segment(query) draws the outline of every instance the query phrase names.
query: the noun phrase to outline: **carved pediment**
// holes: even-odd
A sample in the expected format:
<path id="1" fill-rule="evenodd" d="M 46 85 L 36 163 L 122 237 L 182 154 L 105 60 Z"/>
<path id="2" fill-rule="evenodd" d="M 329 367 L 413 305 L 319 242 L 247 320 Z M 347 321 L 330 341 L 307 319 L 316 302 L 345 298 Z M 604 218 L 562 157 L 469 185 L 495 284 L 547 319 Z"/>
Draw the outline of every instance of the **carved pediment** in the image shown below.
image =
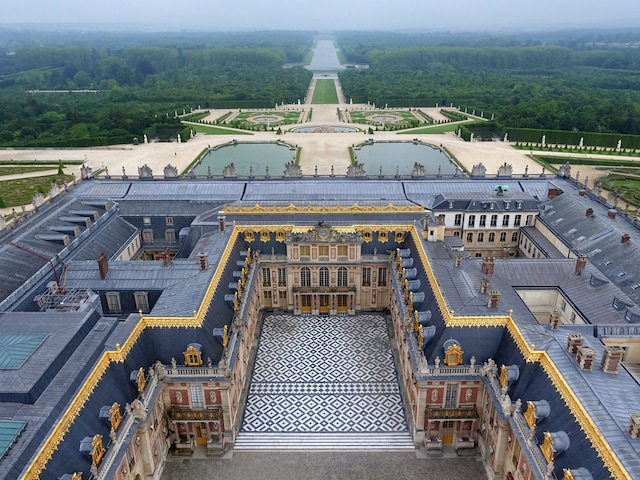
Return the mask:
<path id="1" fill-rule="evenodd" d="M 340 243 L 344 244 L 357 242 L 358 243 L 362 243 L 362 236 L 358 233 L 344 233 L 336 231 L 330 226 L 320 222 L 315 228 L 303 233 L 288 233 L 286 236 L 286 243 Z"/>

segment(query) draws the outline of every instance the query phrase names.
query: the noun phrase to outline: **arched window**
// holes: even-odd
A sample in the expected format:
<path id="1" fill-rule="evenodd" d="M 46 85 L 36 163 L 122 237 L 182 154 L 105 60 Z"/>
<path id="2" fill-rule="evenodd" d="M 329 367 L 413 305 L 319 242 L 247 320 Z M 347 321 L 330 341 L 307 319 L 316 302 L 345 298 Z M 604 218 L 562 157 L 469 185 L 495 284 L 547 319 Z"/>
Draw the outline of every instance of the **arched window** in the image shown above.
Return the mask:
<path id="1" fill-rule="evenodd" d="M 307 267 L 303 267 L 301 270 L 301 286 L 304 287 L 310 287 L 311 285 L 311 280 L 310 269 Z"/>
<path id="2" fill-rule="evenodd" d="M 344 267 L 340 267 L 338 270 L 338 287 L 347 287 L 347 269 Z"/>
<path id="3" fill-rule="evenodd" d="M 327 267 L 321 267 L 319 273 L 319 286 L 322 287 L 328 287 L 329 285 L 329 271 Z"/>

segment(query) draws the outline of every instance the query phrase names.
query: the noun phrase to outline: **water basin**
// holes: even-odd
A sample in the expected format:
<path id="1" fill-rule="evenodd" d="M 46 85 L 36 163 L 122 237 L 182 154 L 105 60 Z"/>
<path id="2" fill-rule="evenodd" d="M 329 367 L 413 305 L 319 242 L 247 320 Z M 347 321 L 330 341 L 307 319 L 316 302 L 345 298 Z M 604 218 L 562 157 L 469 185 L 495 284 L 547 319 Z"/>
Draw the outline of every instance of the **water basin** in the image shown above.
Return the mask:
<path id="1" fill-rule="evenodd" d="M 231 144 L 224 145 L 210 150 L 193 169 L 195 175 L 204 176 L 209 174 L 209 168 L 212 176 L 222 176 L 225 167 L 233 162 L 237 176 L 246 177 L 251 175 L 256 176 L 266 176 L 268 166 L 270 176 L 282 176 L 285 170 L 285 164 L 295 159 L 296 151 L 284 143 L 244 143 L 236 142 Z"/>
<path id="2" fill-rule="evenodd" d="M 415 162 L 425 166 L 425 175 L 454 175 L 456 171 L 456 165 L 440 148 L 417 142 L 375 142 L 355 149 L 354 153 L 358 162 L 363 164 L 367 176 L 383 175 L 388 176 L 393 175 L 408 176 L 412 174 Z"/>
<path id="3" fill-rule="evenodd" d="M 340 126 L 325 125 L 320 126 L 314 126 L 296 127 L 291 129 L 291 133 L 356 133 L 360 130 L 354 127 Z"/>

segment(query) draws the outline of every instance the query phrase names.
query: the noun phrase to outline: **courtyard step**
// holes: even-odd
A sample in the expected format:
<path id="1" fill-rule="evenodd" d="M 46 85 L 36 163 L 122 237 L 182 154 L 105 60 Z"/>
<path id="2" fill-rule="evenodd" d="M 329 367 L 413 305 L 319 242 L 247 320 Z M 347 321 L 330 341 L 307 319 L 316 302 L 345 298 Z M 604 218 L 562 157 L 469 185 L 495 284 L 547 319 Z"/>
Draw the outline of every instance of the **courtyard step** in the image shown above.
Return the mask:
<path id="1" fill-rule="evenodd" d="M 327 451 L 331 450 L 362 451 L 411 451 L 415 449 L 411 435 L 407 432 L 381 433 L 259 433 L 241 432 L 236 439 L 234 450 L 316 450 Z"/>

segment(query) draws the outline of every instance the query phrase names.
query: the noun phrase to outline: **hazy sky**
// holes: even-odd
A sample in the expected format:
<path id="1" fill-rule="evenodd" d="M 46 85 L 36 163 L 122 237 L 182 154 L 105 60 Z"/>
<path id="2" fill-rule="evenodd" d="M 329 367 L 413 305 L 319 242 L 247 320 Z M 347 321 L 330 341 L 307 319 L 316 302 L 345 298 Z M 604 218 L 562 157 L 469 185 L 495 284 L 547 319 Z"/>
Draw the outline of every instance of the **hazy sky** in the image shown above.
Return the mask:
<path id="1" fill-rule="evenodd" d="M 352 29 L 385 30 L 411 29 L 434 30 L 513 31 L 551 29 L 566 27 L 640 27 L 640 6 L 636 0 L 389 0 L 190 0 L 183 2 L 164 0 L 112 0 L 99 3 L 85 0 L 19 0 L 2 9 L 0 24 L 37 23 L 126 24 L 130 27 L 179 30 L 190 29 L 228 30 L 267 29 L 333 30 Z"/>

